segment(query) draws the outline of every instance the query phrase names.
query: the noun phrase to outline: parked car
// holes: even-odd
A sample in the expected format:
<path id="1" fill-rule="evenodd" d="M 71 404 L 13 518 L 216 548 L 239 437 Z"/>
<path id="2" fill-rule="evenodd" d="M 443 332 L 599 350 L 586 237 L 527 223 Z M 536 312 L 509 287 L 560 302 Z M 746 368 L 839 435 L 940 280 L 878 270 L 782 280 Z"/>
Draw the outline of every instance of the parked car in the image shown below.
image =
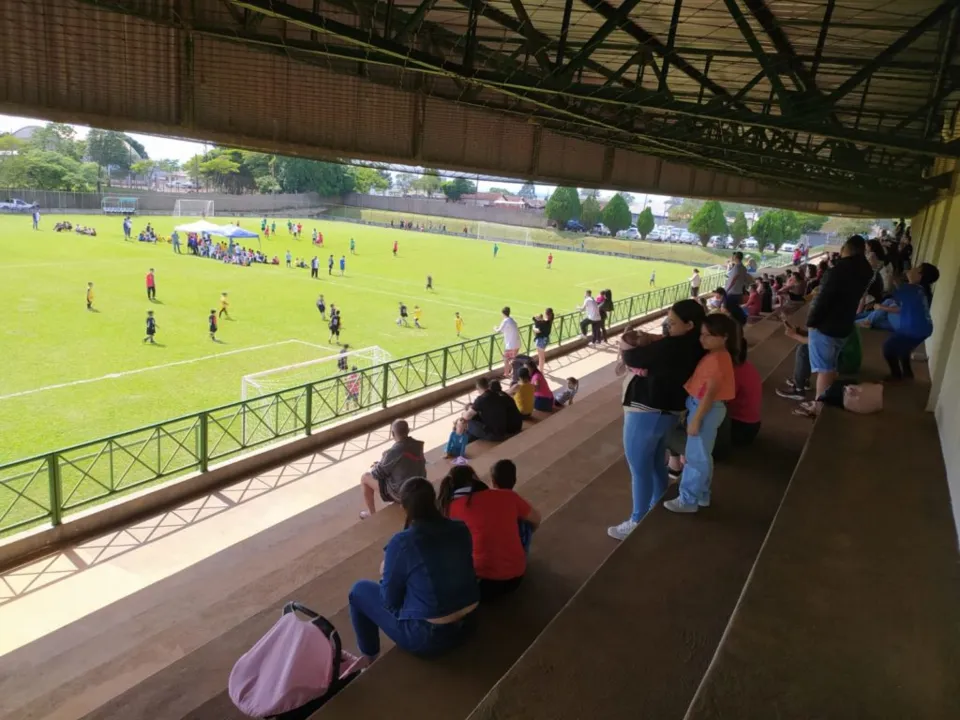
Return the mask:
<path id="1" fill-rule="evenodd" d="M 36 203 L 28 203 L 20 199 L 10 199 L 5 202 L 0 202 L 0 212 L 17 212 L 24 213 L 33 211 L 39 209 L 39 205 Z"/>
<path id="2" fill-rule="evenodd" d="M 781 252 L 787 252 L 792 253 L 797 248 L 796 244 L 792 243 L 786 243 L 781 246 Z"/>
<path id="3" fill-rule="evenodd" d="M 622 239 L 633 240 L 641 240 L 641 235 L 636 227 L 631 227 L 621 231 L 616 235 Z M 653 239 L 652 234 L 647 237 Z"/>
<path id="4" fill-rule="evenodd" d="M 585 232 L 586 228 L 577 220 L 568 220 L 565 226 L 565 230 L 573 232 Z"/>
<path id="5" fill-rule="evenodd" d="M 591 234 L 601 236 L 610 236 L 611 234 L 610 230 L 602 223 L 596 223 L 591 230 Z"/>
<path id="6" fill-rule="evenodd" d="M 758 249 L 759 244 L 757 240 L 751 237 L 749 237 L 744 240 L 743 247 L 747 249 L 754 249 L 752 250 Z"/>

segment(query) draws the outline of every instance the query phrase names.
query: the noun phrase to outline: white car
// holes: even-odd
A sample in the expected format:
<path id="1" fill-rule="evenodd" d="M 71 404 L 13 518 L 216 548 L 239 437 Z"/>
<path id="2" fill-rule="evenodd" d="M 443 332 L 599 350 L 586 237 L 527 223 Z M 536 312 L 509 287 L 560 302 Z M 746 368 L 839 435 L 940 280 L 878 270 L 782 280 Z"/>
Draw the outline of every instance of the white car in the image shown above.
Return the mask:
<path id="1" fill-rule="evenodd" d="M 616 235 L 622 239 L 633 240 L 638 240 L 642 238 L 639 232 L 636 227 L 631 227 L 627 229 L 621 231 Z"/>
<path id="2" fill-rule="evenodd" d="M 794 252 L 797 246 L 793 243 L 786 243 L 781 246 L 781 252 L 787 252 L 791 253 Z"/>
<path id="3" fill-rule="evenodd" d="M 750 238 L 746 238 L 742 246 L 747 249 L 758 249 L 758 241 L 751 237 Z"/>
<path id="4" fill-rule="evenodd" d="M 593 226 L 590 232 L 591 235 L 606 236 L 612 235 L 611 234 L 610 230 L 602 223 L 598 223 Z"/>

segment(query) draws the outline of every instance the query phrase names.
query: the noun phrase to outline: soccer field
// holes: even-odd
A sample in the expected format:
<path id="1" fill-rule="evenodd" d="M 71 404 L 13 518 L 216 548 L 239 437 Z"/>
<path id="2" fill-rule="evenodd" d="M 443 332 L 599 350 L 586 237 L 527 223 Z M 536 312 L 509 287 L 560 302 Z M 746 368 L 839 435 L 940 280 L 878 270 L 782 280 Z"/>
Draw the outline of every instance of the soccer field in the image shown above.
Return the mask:
<path id="1" fill-rule="evenodd" d="M 32 231 L 30 216 L 0 216 L 1 274 L 5 310 L 0 347 L 5 366 L 0 379 L 0 463 L 238 400 L 243 375 L 337 353 L 314 303 L 321 292 L 343 312 L 342 340 L 354 349 L 378 345 L 396 358 L 456 342 L 454 311 L 463 315 L 465 337 L 487 336 L 500 320 L 500 307 L 510 304 L 520 325 L 549 305 L 559 314 L 573 310 L 586 289 L 612 288 L 615 298 L 646 291 L 654 268 L 660 288 L 684 280 L 692 271 L 685 265 L 624 259 L 574 252 L 554 252 L 553 269 L 546 270 L 546 249 L 502 244 L 496 260 L 489 242 L 320 220 L 303 220 L 303 239 L 295 240 L 286 232 L 286 218 L 276 218 L 278 237 L 261 241 L 264 253 L 281 257 L 281 265 L 234 266 L 186 254 L 176 255 L 169 244 L 124 243 L 120 218 L 85 215 L 65 219 L 97 227 L 97 238 L 52 231 L 60 216 L 44 216 L 40 231 Z M 221 321 L 217 344 L 209 340 L 206 318 L 224 290 L 229 293 L 231 319 Z M 398 301 L 422 307 L 424 330 L 396 326 Z M 286 269 L 283 258 L 288 248 L 297 257 L 321 256 L 320 280 L 311 279 L 309 269 Z M 149 220 L 162 236 L 191 218 L 135 217 L 134 236 Z M 143 345 L 146 311 L 153 309 L 158 326 L 157 345 Z M 346 255 L 346 274 L 327 275 L 326 257 Z M 158 301 L 149 303 L 145 290 L 145 273 L 155 268 Z M 324 234 L 325 247 L 316 251 L 309 238 L 315 226 Z M 86 311 L 86 282 L 94 282 L 94 312 Z M 259 231 L 259 220 L 244 217 L 240 225 Z M 432 274 L 435 291 L 425 291 L 426 274 Z M 393 240 L 400 241 L 398 258 L 391 254 Z M 356 255 L 349 254 L 349 239 L 356 239 Z M 217 216 L 219 224 L 233 220 Z"/>

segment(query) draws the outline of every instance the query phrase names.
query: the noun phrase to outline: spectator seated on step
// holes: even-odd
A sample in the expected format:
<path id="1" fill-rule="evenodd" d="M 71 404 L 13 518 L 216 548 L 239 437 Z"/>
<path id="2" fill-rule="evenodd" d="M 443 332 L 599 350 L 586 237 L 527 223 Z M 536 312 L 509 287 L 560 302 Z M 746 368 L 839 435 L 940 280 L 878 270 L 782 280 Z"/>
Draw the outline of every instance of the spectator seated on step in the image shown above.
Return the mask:
<path id="1" fill-rule="evenodd" d="M 407 480 L 400 492 L 399 501 L 407 515 L 404 529 L 394 535 L 385 547 L 380 582 L 361 580 L 354 584 L 349 594 L 349 610 L 359 649 L 368 663 L 376 659 L 380 651 L 380 629 L 403 651 L 423 657 L 434 657 L 449 651 L 461 644 L 473 629 L 476 609 L 479 603 L 479 589 L 474 571 L 473 546 L 470 531 L 464 523 L 442 517 L 438 508 L 436 494 L 430 482 L 421 476 Z"/>
<path id="2" fill-rule="evenodd" d="M 471 442 L 475 440 L 483 440 L 500 441 L 521 431 L 522 427 L 522 417 L 512 397 L 504 393 L 498 380 L 491 382 L 484 378 L 478 378 L 475 386 L 479 394 L 462 416 L 468 421 L 468 434 Z"/>
<path id="3" fill-rule="evenodd" d="M 406 481 L 414 477 L 423 477 L 426 473 L 426 464 L 422 442 L 409 437 L 409 424 L 404 420 L 395 420 L 391 427 L 391 433 L 395 443 L 384 452 L 380 460 L 373 464 L 370 470 L 362 475 L 361 481 L 366 509 L 361 512 L 361 520 L 376 512 L 375 492 L 379 491 L 381 499 L 386 503 L 399 502 L 401 489 Z"/>
<path id="4" fill-rule="evenodd" d="M 519 587 L 526 570 L 526 549 L 522 543 L 519 523 L 525 521 L 535 528 L 540 524 L 541 516 L 531 505 L 511 489 L 489 489 L 469 465 L 460 465 L 452 468 L 441 483 L 438 495 L 439 506 L 443 515 L 466 524 L 472 537 L 474 570 L 478 579 L 481 601 L 487 601 L 511 592 Z M 501 468 L 501 475 L 507 476 L 506 468 Z M 512 484 L 505 477 L 505 484 Z"/>

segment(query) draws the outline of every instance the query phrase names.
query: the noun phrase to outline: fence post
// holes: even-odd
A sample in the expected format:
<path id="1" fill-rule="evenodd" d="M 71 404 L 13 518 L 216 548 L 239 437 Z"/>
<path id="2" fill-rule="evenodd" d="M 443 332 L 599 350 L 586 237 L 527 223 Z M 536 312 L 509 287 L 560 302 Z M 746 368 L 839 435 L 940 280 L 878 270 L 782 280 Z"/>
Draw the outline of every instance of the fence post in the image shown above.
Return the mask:
<path id="1" fill-rule="evenodd" d="M 634 296 L 630 296 L 629 301 L 630 299 L 628 314 L 627 313 L 627 318 L 628 320 L 634 318 L 633 311 Z"/>
<path id="2" fill-rule="evenodd" d="M 306 386 L 305 411 L 306 416 L 305 419 L 305 435 L 309 436 L 312 432 L 313 423 L 312 420 L 313 402 L 312 398 L 313 394 L 313 385 L 311 384 Z"/>
<path id="3" fill-rule="evenodd" d="M 560 315 L 560 322 L 557 343 L 559 346 L 564 340 L 564 326 L 566 315 Z"/>
<path id="4" fill-rule="evenodd" d="M 490 341 L 488 351 L 488 370 L 492 370 L 493 362 L 493 352 L 495 344 L 496 335 L 490 335 Z"/>
<path id="5" fill-rule="evenodd" d="M 49 454 L 47 458 L 49 486 L 50 512 L 50 521 L 52 526 L 60 525 L 62 521 L 62 490 L 58 454 L 55 452 Z"/>
<path id="6" fill-rule="evenodd" d="M 382 407 L 386 408 L 388 404 L 389 376 L 390 366 L 389 362 L 381 366 L 383 367 L 382 394 Z"/>
<path id="7" fill-rule="evenodd" d="M 198 453 L 201 472 L 207 472 L 208 468 L 208 412 L 201 412 L 199 416 L 199 422 Z"/>
<path id="8" fill-rule="evenodd" d="M 530 354 L 532 337 L 533 335 L 533 325 L 528 325 L 528 329 L 526 347 L 526 352 L 528 355 Z"/>
<path id="9" fill-rule="evenodd" d="M 441 386 L 446 387 L 447 383 L 448 361 L 449 349 L 445 346 L 443 349 L 442 370 L 441 373 Z"/>

